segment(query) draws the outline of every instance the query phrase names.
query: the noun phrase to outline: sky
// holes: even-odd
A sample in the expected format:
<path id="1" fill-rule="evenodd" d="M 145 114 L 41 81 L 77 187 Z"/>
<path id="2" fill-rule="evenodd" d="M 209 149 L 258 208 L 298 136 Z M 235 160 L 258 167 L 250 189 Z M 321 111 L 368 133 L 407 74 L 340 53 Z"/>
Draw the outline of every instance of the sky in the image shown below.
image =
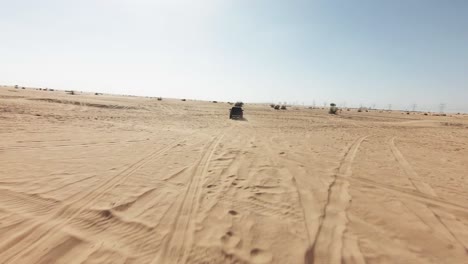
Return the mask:
<path id="1" fill-rule="evenodd" d="M 409 109 L 438 111 L 441 103 L 446 104 L 445 111 L 468 112 L 468 0 L 323 0 L 319 1 L 288 0 L 79 0 L 0 0 L 0 84 L 122 94 L 225 101 L 266 102 L 281 102 L 322 105 L 333 102 L 341 106 L 375 106 L 379 108 Z"/>

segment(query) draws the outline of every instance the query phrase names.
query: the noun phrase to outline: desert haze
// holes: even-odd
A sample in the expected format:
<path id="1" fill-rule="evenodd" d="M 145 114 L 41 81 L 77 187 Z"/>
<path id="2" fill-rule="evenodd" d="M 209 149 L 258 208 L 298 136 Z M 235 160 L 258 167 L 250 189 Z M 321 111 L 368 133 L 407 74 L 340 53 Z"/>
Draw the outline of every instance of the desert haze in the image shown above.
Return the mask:
<path id="1" fill-rule="evenodd" d="M 230 104 L 176 99 L 163 99 L 83 93 L 0 87 L 0 263 L 9 263 L 313 263 L 468 263 L 468 115 L 435 116 L 430 114 L 377 111 L 358 112 L 354 109 L 330 116 L 325 109 L 290 107 L 286 110 L 275 110 L 264 104 L 245 104 L 243 120 L 229 120 Z"/>

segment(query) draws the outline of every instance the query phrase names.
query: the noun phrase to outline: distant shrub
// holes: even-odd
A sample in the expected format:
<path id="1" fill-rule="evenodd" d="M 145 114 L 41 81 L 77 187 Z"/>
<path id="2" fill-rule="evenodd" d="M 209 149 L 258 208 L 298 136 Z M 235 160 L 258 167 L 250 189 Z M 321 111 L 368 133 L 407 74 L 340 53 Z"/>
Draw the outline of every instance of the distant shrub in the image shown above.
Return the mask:
<path id="1" fill-rule="evenodd" d="M 445 122 L 446 123 L 441 123 L 445 126 L 450 126 L 461 127 L 465 126 L 461 123 L 457 123 Z"/>

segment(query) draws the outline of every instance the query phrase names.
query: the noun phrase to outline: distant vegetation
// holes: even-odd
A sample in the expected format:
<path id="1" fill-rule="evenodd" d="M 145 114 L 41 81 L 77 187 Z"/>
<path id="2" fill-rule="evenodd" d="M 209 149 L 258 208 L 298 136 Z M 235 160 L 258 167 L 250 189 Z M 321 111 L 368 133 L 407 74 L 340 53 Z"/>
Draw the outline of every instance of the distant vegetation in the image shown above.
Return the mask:
<path id="1" fill-rule="evenodd" d="M 360 107 L 357 111 L 358 112 L 365 112 L 363 111 L 368 112 L 369 111 L 368 108 L 364 107 Z"/>

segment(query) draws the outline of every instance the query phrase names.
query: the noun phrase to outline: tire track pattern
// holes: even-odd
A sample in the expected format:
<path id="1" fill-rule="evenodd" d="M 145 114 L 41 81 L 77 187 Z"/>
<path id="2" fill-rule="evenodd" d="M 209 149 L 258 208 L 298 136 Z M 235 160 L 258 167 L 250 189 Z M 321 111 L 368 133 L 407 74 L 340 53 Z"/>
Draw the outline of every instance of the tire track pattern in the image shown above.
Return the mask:
<path id="1" fill-rule="evenodd" d="M 359 148 L 366 136 L 358 139 L 349 147 L 341 162 L 337 173 L 328 190 L 328 198 L 324 210 L 321 223 L 312 246 L 306 253 L 305 262 L 309 264 L 316 263 L 333 264 L 338 263 L 342 263 L 343 257 L 344 234 L 346 230 L 346 226 L 349 221 L 347 215 L 347 209 L 350 203 L 351 197 L 348 192 L 349 183 L 347 178 L 351 177 L 352 173 L 352 164 Z M 366 263 L 357 245 L 352 247 L 358 249 L 352 252 L 355 255 L 347 256 L 347 258 L 352 258 L 355 263 Z M 356 239 L 351 240 L 356 242 Z"/>
<path id="2" fill-rule="evenodd" d="M 419 176 L 413 169 L 412 167 L 407 161 L 399 150 L 395 145 L 395 138 L 393 137 L 390 141 L 390 147 L 393 154 L 395 158 L 398 162 L 401 167 L 414 187 L 416 189 L 422 193 L 432 196 L 437 196 L 437 195 L 430 185 L 424 182 Z"/>
<path id="3" fill-rule="evenodd" d="M 4 263 L 17 263 L 18 259 L 30 252 L 42 244 L 47 244 L 47 240 L 53 237 L 55 233 L 59 231 L 67 225 L 71 221 L 81 214 L 85 210 L 108 191 L 118 185 L 122 183 L 131 176 L 139 169 L 152 160 L 162 155 L 177 145 L 179 141 L 174 142 L 176 143 L 169 144 L 165 147 L 152 151 L 147 155 L 129 166 L 118 174 L 110 177 L 94 188 L 86 193 L 84 196 L 76 197 L 75 201 L 58 209 L 54 214 L 47 218 L 39 219 L 40 223 L 25 230 L 13 238 L 16 246 L 9 247 L 12 243 L 8 241 L 0 245 L 1 252 L 0 257 Z M 25 239 L 33 237 L 29 240 L 34 242 L 25 247 L 20 242 Z M 58 225 L 50 225 L 53 219 L 66 219 Z"/>
<path id="4" fill-rule="evenodd" d="M 199 198 L 203 180 L 207 174 L 209 165 L 214 155 L 215 150 L 224 136 L 224 132 L 221 135 L 214 138 L 214 139 L 207 149 L 198 163 L 195 167 L 190 179 L 188 186 L 181 203 L 177 211 L 175 219 L 168 235 L 165 240 L 160 253 L 153 261 L 153 263 L 186 263 L 188 257 L 193 243 L 193 235 L 195 228 L 195 220 L 199 204 Z"/>
<path id="5" fill-rule="evenodd" d="M 447 238 L 451 243 L 457 243 L 462 246 L 468 254 L 468 231 L 460 232 L 458 230 L 466 230 L 465 225 L 461 222 L 452 214 L 443 210 L 435 208 L 426 204 L 422 204 L 423 208 L 419 204 L 410 203 L 406 205 L 411 208 L 413 213 L 419 217 L 427 220 L 432 223 L 430 227 L 438 233 Z M 395 143 L 395 136 L 390 140 L 389 145 L 395 158 L 415 188 L 417 190 L 421 193 L 436 200 L 441 200 L 431 186 L 422 180 L 420 176 L 415 172 L 413 168 L 396 146 Z"/>

